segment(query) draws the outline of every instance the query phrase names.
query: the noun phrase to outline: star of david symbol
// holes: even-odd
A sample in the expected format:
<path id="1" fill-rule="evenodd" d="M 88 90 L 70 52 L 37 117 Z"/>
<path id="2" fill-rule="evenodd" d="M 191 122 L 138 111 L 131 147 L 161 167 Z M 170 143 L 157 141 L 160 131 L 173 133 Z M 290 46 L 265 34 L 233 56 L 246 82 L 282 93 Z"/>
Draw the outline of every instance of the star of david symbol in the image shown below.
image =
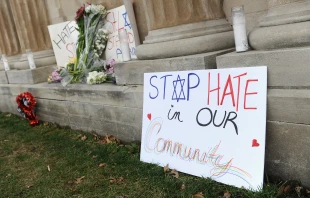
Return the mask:
<path id="1" fill-rule="evenodd" d="M 127 12 L 123 13 L 125 14 L 122 14 L 125 24 L 125 28 L 126 27 L 128 26 L 131 30 L 131 25 L 130 24 L 127 20 Z"/>
<path id="2" fill-rule="evenodd" d="M 178 74 L 177 80 L 173 81 L 174 91 L 172 96 L 172 100 L 177 100 L 178 103 L 179 101 L 180 100 L 185 100 L 185 94 L 183 88 L 185 83 L 185 79 L 181 79 L 179 75 Z M 180 87 L 180 91 L 178 94 L 177 91 L 178 91 L 177 88 Z M 177 85 L 180 84 L 180 86 Z"/>

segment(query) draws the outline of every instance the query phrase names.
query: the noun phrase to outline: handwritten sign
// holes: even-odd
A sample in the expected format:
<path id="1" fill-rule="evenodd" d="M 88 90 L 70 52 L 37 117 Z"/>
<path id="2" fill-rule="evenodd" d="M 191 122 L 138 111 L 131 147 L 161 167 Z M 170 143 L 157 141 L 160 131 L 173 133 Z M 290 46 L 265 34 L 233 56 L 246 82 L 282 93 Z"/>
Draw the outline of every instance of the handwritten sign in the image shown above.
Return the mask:
<path id="1" fill-rule="evenodd" d="M 141 160 L 145 162 L 154 163 L 164 166 L 168 164 L 170 168 L 196 176 L 207 177 L 220 182 L 257 191 L 263 184 L 265 142 L 266 110 L 267 78 L 267 67 L 261 67 L 192 71 L 188 71 L 157 73 L 145 73 L 144 78 L 144 95 L 143 118 L 141 149 Z"/>
<path id="2" fill-rule="evenodd" d="M 48 26 L 48 28 L 51 40 L 57 63 L 58 66 L 64 66 L 68 63 L 69 59 L 75 57 L 76 55 L 76 49 L 78 38 L 78 31 L 76 30 L 77 26 L 77 25 L 75 21 L 68 21 L 61 23 L 57 24 Z"/>
<path id="3" fill-rule="evenodd" d="M 126 29 L 128 36 L 131 58 L 136 60 L 136 46 L 134 37 L 134 33 L 132 25 L 130 22 L 125 6 L 121 6 L 119 7 L 114 9 L 108 10 L 108 13 L 106 17 L 105 24 L 106 29 L 109 31 L 110 35 L 109 34 L 109 39 L 107 43 L 107 48 L 105 53 L 106 59 L 113 58 L 118 62 L 122 61 L 122 52 L 119 39 L 118 32 L 121 29 Z"/>

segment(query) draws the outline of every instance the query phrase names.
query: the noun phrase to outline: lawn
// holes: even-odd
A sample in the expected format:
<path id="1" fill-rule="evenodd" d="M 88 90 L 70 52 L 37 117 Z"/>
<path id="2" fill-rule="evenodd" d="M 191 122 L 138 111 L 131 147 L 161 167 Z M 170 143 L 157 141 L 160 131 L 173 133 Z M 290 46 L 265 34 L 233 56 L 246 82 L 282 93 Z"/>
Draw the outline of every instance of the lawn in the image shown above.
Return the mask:
<path id="1" fill-rule="evenodd" d="M 42 123 L 38 126 L 32 128 L 27 121 L 17 116 L 5 113 L 0 113 L 0 197 L 72 197 L 82 198 L 103 197 L 123 198 L 144 197 L 170 197 L 223 198 L 246 197 L 252 198 L 287 197 L 299 197 L 294 188 L 288 189 L 286 182 L 272 184 L 267 182 L 261 192 L 254 193 L 244 189 L 240 189 L 215 182 L 209 179 L 200 178 L 169 170 L 164 173 L 164 168 L 155 165 L 139 162 L 139 144 L 133 144 L 123 145 L 113 138 L 101 137 L 94 134 L 75 131 L 68 128 L 62 128 L 50 123 Z"/>

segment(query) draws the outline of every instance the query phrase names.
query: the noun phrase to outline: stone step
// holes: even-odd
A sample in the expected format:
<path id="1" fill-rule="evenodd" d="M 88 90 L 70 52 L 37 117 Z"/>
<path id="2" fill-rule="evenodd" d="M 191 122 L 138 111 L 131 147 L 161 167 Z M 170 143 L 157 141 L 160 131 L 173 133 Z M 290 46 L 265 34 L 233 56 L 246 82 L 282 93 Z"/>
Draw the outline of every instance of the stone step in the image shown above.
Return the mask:
<path id="1" fill-rule="evenodd" d="M 8 81 L 6 71 L 0 71 L 0 84 L 8 84 Z"/>
<path id="2" fill-rule="evenodd" d="M 102 84 L 98 85 L 76 84 L 72 84 L 64 87 L 59 83 L 41 83 L 39 84 L 29 84 L 25 85 L 13 84 L 0 84 L 0 96 L 16 96 L 23 92 L 28 91 L 32 93 L 36 98 L 46 99 L 60 101 L 66 101 L 79 102 L 89 104 L 98 104 L 114 106 L 126 107 L 142 109 L 143 105 L 143 86 L 117 86 L 113 84 L 109 83 Z M 1 105 L 0 110 L 1 112 Z"/>
<path id="3" fill-rule="evenodd" d="M 213 52 L 200 54 L 180 57 L 163 59 L 147 60 L 134 60 L 126 62 L 118 63 L 114 66 L 117 84 L 120 85 L 143 85 L 144 79 L 144 73 L 157 72 L 179 71 L 190 70 L 216 69 L 216 57 L 223 54 L 233 51 L 233 49 L 224 50 Z"/>
<path id="4" fill-rule="evenodd" d="M 10 84 L 34 84 L 44 82 L 46 82 L 48 77 L 52 72 L 55 69 L 56 65 L 51 65 L 53 66 L 38 67 L 40 68 L 21 70 L 11 70 L 7 71 L 7 75 L 9 83 Z"/>
<path id="5" fill-rule="evenodd" d="M 305 47 L 303 48 L 295 48 L 285 49 L 266 51 L 250 51 L 242 53 L 238 53 L 234 52 L 223 55 L 217 57 L 216 63 L 218 68 L 251 67 L 256 66 L 268 66 L 268 86 L 275 87 L 300 87 L 298 88 L 310 87 L 310 83 L 309 76 L 310 69 L 309 64 L 310 60 L 309 56 L 310 52 L 310 47 Z"/>

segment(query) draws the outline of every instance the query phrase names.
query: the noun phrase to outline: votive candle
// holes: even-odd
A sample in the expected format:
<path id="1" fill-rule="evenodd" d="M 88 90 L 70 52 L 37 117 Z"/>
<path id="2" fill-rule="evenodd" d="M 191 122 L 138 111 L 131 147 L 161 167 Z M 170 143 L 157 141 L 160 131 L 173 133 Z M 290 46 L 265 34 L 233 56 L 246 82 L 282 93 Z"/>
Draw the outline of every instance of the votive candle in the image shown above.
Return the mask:
<path id="1" fill-rule="evenodd" d="M 30 68 L 31 69 L 35 69 L 36 67 L 34 60 L 32 51 L 30 49 L 26 49 L 26 53 L 27 55 L 28 61 Z"/>
<path id="2" fill-rule="evenodd" d="M 249 49 L 248 41 L 247 37 L 246 28 L 246 23 L 245 19 L 244 10 L 243 6 L 239 6 L 237 7 L 233 7 L 232 10 L 232 20 L 233 24 L 234 36 L 235 42 L 236 52 L 241 52 L 248 51 Z"/>
<path id="3" fill-rule="evenodd" d="M 5 71 L 9 71 L 10 70 L 10 66 L 9 66 L 7 58 L 5 54 L 2 54 L 2 59 L 4 66 Z"/>
<path id="4" fill-rule="evenodd" d="M 123 61 L 127 61 L 131 60 L 131 57 L 129 45 L 128 37 L 126 29 L 122 29 L 118 31 L 119 35 L 120 45 L 122 53 Z"/>

